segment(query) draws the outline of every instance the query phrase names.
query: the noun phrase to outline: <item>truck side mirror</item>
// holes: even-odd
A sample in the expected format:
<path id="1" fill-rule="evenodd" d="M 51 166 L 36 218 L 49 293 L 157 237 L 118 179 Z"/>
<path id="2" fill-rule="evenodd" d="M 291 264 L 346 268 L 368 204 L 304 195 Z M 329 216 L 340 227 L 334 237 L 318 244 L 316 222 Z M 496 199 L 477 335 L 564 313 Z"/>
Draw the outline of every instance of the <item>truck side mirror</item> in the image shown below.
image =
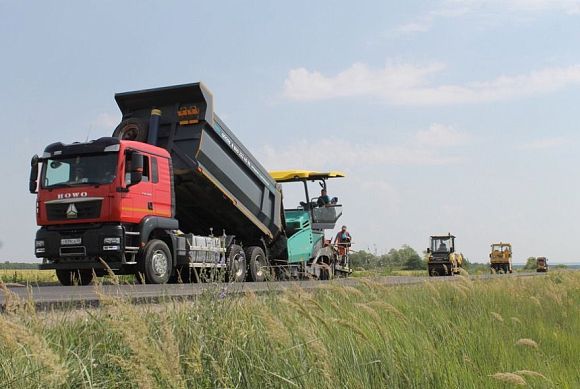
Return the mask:
<path id="1" fill-rule="evenodd" d="M 430 248 L 426 248 L 428 249 L 426 250 L 429 255 L 431 253 L 431 249 Z"/>
<path id="2" fill-rule="evenodd" d="M 37 193 L 38 177 L 38 171 L 39 159 L 38 155 L 34 155 L 31 160 L 31 167 L 29 185 L 29 190 L 31 194 L 33 194 Z"/>
<path id="3" fill-rule="evenodd" d="M 144 163 L 143 154 L 133 151 L 130 155 L 130 178 L 131 182 L 127 187 L 140 183 L 142 180 L 143 175 Z"/>

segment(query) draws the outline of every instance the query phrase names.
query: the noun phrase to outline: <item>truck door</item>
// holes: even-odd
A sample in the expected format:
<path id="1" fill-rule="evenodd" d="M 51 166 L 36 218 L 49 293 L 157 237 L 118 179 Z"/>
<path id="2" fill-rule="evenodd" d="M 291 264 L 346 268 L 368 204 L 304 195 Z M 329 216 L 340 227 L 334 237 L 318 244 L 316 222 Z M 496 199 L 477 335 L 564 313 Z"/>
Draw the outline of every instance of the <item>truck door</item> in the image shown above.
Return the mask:
<path id="1" fill-rule="evenodd" d="M 169 164 L 170 163 L 169 159 L 155 156 L 151 156 L 151 180 L 154 204 L 153 205 L 153 211 L 155 215 L 162 217 L 172 217 L 171 175 L 171 172 Z"/>
<path id="2" fill-rule="evenodd" d="M 154 208 L 153 185 L 151 181 L 151 157 L 148 155 L 143 155 L 143 173 L 141 182 L 138 183 L 129 187 L 129 194 L 123 203 L 122 211 L 128 218 L 132 222 L 138 223 L 146 216 L 154 214 Z M 125 179 L 126 186 L 130 184 L 131 177 L 130 173 L 130 166 L 131 160 L 126 160 Z"/>

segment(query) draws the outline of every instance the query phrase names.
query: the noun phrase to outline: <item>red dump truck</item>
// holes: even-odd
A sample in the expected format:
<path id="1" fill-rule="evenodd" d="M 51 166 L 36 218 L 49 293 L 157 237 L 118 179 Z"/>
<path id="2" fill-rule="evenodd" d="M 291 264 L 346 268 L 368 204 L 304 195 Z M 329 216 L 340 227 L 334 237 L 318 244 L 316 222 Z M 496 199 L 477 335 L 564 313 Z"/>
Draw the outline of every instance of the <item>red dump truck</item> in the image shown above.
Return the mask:
<path id="1" fill-rule="evenodd" d="M 263 269 L 283 268 L 286 273 L 308 275 L 319 278 L 338 262 L 337 250 L 324 239 L 324 229 L 333 228 L 340 214 L 338 206 L 323 213 L 326 220 L 313 220 L 316 214 L 308 210 L 301 228 L 287 229 L 280 185 L 249 152 L 214 112 L 212 95 L 202 83 L 195 83 L 117 94 L 115 98 L 124 117 L 112 136 L 82 143 L 54 143 L 46 147 L 41 157 L 34 156 L 31 163 L 30 192 L 37 193 L 36 212 L 38 229 L 35 242 L 35 255 L 43 260 L 40 269 L 54 269 L 62 284 L 88 284 L 96 277 L 113 270 L 116 274 L 138 274 L 138 280 L 148 283 L 165 283 L 180 279 L 187 282 L 201 269 L 222 269 L 229 281 L 263 281 L 268 273 Z M 310 246 L 293 256 L 292 244 L 299 241 L 306 237 Z M 319 175 L 317 179 L 325 186 L 328 175 Z"/>

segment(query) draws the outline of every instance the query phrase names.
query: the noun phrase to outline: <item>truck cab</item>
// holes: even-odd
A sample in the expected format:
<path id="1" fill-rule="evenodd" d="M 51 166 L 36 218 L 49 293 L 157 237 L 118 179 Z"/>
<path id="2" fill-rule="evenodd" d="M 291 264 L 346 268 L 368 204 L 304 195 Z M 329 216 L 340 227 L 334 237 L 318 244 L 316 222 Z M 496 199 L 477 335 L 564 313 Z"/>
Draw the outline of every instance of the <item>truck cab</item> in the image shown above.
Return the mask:
<path id="1" fill-rule="evenodd" d="M 170 182 L 171 164 L 170 156 L 166 150 L 141 142 L 120 140 L 112 137 L 104 137 L 90 142 L 68 144 L 54 143 L 46 147 L 42 156 L 33 158 L 30 185 L 30 191 L 37 194 L 36 215 L 37 223 L 40 227 L 36 234 L 35 256 L 43 259 L 41 269 L 56 269 L 59 280 L 66 285 L 72 282 L 71 277 L 76 277 L 78 283 L 84 284 L 92 280 L 92 270 L 98 275 L 102 275 L 108 268 L 122 274 L 134 272 L 135 256 L 145 243 L 143 236 L 155 231 L 172 252 L 164 258 L 157 254 L 156 277 L 166 278 L 168 266 L 161 262 L 178 257 L 171 236 L 160 232 L 179 228 L 174 216 L 174 210 L 172 187 Z"/>

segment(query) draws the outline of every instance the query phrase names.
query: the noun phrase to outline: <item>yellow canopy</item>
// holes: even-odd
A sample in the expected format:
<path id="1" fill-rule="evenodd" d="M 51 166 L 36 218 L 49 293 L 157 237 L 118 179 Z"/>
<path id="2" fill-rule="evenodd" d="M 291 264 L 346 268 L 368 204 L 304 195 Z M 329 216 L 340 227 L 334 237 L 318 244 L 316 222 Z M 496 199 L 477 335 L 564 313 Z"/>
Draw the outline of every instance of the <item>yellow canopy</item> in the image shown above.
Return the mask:
<path id="1" fill-rule="evenodd" d="M 304 170 L 285 170 L 283 171 L 269 171 L 270 175 L 274 178 L 274 180 L 280 183 L 287 182 L 304 181 L 325 179 L 334 178 L 340 178 L 345 177 L 344 173 L 336 171 L 325 172 L 321 172 Z"/>

